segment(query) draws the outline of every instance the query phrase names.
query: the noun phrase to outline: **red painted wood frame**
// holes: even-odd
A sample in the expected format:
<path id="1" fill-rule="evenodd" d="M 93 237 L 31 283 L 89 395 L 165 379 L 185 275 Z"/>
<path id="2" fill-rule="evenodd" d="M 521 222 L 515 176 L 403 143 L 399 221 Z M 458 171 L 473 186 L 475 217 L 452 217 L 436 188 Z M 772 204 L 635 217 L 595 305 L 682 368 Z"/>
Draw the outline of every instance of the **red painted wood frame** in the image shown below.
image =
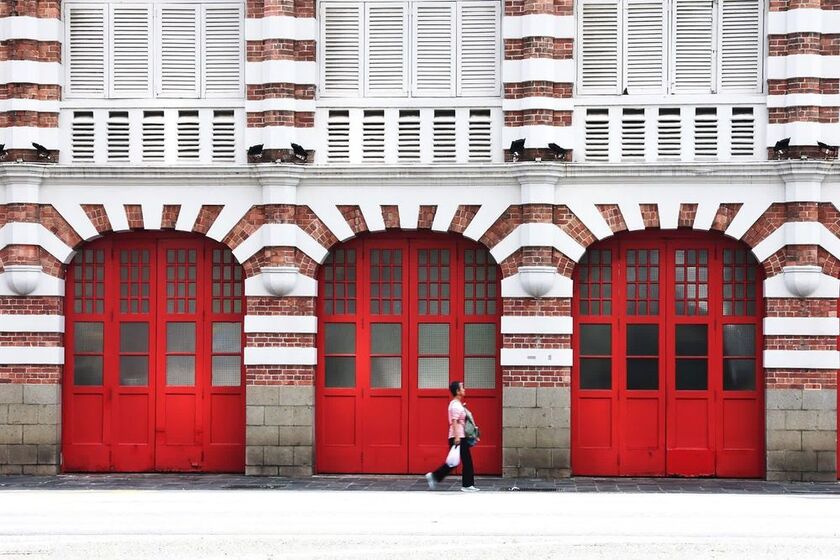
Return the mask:
<path id="1" fill-rule="evenodd" d="M 472 449 L 477 472 L 487 474 L 501 473 L 501 371 L 499 366 L 500 330 L 500 271 L 486 249 L 474 242 L 441 236 L 399 233 L 362 236 L 333 250 L 319 272 L 318 369 L 316 379 L 316 471 L 326 473 L 422 473 L 440 465 L 446 453 L 448 390 L 449 381 L 464 380 L 467 388 L 467 403 L 482 430 L 482 442 Z"/>
<path id="2" fill-rule="evenodd" d="M 675 232 L 644 232 L 620 235 L 590 248 L 575 270 L 572 394 L 572 471 L 577 475 L 763 477 L 765 468 L 763 372 L 761 362 L 762 270 L 744 245 L 715 235 Z"/>
<path id="3" fill-rule="evenodd" d="M 244 471 L 244 378 L 242 364 L 244 298 L 242 270 L 228 249 L 213 241 L 192 235 L 132 233 L 112 235 L 86 245 L 68 267 L 66 299 L 66 354 L 63 390 L 63 470 L 107 472 L 176 471 L 239 472 Z"/>

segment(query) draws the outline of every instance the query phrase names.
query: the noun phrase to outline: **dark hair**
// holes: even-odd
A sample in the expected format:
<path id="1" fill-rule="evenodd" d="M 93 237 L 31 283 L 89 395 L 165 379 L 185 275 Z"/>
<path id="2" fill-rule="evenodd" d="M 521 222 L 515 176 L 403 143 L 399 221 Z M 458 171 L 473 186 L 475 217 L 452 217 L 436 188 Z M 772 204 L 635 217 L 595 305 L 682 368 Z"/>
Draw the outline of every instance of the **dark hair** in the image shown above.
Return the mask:
<path id="1" fill-rule="evenodd" d="M 452 381 L 449 385 L 449 389 L 452 396 L 456 396 L 461 385 L 462 385 L 462 381 L 459 381 L 455 380 L 457 381 Z"/>

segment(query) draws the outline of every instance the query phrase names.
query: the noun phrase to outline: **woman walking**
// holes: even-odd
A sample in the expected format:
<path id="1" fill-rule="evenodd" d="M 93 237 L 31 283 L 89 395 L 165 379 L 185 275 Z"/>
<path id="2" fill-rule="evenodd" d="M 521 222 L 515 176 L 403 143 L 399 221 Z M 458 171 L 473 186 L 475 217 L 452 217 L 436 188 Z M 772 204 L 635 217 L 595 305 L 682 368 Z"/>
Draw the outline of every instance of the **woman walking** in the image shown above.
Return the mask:
<path id="1" fill-rule="evenodd" d="M 462 492 L 476 492 L 481 489 L 474 487 L 474 473 L 470 447 L 465 434 L 465 425 L 468 413 L 463 403 L 465 392 L 464 384 L 459 381 L 454 381 L 448 386 L 453 398 L 448 405 L 448 414 L 449 426 L 448 441 L 449 447 L 459 446 L 460 452 L 460 462 L 462 466 Z M 453 469 L 444 462 L 438 469 L 425 475 L 429 488 L 433 490 Z"/>

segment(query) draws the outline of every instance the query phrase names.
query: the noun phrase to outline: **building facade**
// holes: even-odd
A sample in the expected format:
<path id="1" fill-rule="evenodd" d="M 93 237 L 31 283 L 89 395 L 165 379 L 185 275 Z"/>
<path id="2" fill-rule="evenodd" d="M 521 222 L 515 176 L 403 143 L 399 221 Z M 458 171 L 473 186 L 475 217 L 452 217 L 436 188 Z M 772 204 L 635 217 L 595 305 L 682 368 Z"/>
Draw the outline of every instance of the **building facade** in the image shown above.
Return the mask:
<path id="1" fill-rule="evenodd" d="M 115 472 L 243 472 L 256 475 L 426 472 L 443 457 L 448 382 L 463 378 L 484 438 L 475 450 L 477 473 L 516 476 L 706 476 L 804 480 L 837 480 L 840 260 L 840 4 L 835 0 L 290 0 L 85 1 L 8 0 L 0 8 L 0 423 L 0 473 Z"/>

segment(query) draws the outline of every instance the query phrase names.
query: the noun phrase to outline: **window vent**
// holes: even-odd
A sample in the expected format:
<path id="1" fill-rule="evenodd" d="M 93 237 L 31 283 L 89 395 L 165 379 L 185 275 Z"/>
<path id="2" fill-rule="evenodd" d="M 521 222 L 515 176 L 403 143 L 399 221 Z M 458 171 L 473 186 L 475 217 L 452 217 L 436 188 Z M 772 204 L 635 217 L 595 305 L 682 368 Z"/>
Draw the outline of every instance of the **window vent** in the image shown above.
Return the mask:
<path id="1" fill-rule="evenodd" d="M 753 108 L 749 107 L 736 107 L 732 109 L 731 136 L 731 153 L 733 157 L 754 157 L 755 153 L 755 124 Z"/>
<path id="2" fill-rule="evenodd" d="M 675 0 L 675 13 L 674 52 L 675 62 L 674 89 L 680 91 L 710 92 L 712 87 L 713 35 L 713 13 L 714 5 L 711 0 Z"/>
<path id="3" fill-rule="evenodd" d="M 626 78 L 625 82 L 629 92 L 635 93 L 641 91 L 662 91 L 664 79 L 664 6 L 661 0 L 652 2 L 631 2 L 627 4 L 626 27 Z"/>
<path id="4" fill-rule="evenodd" d="M 471 110 L 469 120 L 469 161 L 491 161 L 491 116 L 489 110 Z"/>
<path id="5" fill-rule="evenodd" d="M 623 160 L 632 161 L 640 161 L 644 160 L 645 152 L 645 113 L 644 109 L 640 109 L 624 108 L 622 116 L 622 142 L 621 151 Z"/>
<path id="6" fill-rule="evenodd" d="M 704 108 L 696 108 L 695 113 L 694 135 L 695 139 L 695 159 L 716 159 L 718 156 L 718 132 L 717 109 L 710 107 Z"/>
<path id="7" fill-rule="evenodd" d="M 189 111 L 181 110 L 178 114 L 177 139 L 178 139 L 178 159 L 183 160 L 199 160 L 199 120 L 197 111 Z"/>
<path id="8" fill-rule="evenodd" d="M 415 27 L 414 71 L 415 75 L 414 83 L 415 95 L 422 96 L 449 95 L 453 94 L 454 62 L 453 50 L 455 33 L 454 24 L 454 3 L 417 3 L 415 7 L 414 23 Z"/>
<path id="9" fill-rule="evenodd" d="M 363 161 L 368 162 L 384 162 L 385 156 L 385 126 L 384 111 L 380 110 L 366 110 L 363 115 L 362 156 Z"/>
<path id="10" fill-rule="evenodd" d="M 323 11 L 324 16 L 324 93 L 343 94 L 358 94 L 361 81 L 360 77 L 361 57 L 361 5 L 324 5 Z"/>
<path id="11" fill-rule="evenodd" d="M 179 5 L 161 5 L 160 10 L 160 82 L 161 94 L 197 97 L 198 89 L 197 69 L 198 51 L 197 6 Z"/>
<path id="12" fill-rule="evenodd" d="M 455 111 L 451 110 L 435 110 L 433 124 L 433 161 L 454 162 L 456 159 L 456 126 Z"/>
<path id="13" fill-rule="evenodd" d="M 420 161 L 420 112 L 416 110 L 401 110 L 399 114 L 398 133 L 398 157 L 400 161 Z"/>
<path id="14" fill-rule="evenodd" d="M 72 6 L 68 8 L 69 31 L 69 44 L 67 49 L 69 68 L 69 88 L 73 95 L 99 97 L 105 95 L 105 55 L 106 51 L 105 30 L 105 7 L 86 7 Z"/>
<path id="15" fill-rule="evenodd" d="M 109 162 L 125 162 L 129 161 L 129 125 L 128 112 L 120 111 L 111 111 L 109 115 L 107 123 L 107 149 Z"/>
<path id="16" fill-rule="evenodd" d="M 159 162 L 164 160 L 164 115 L 162 111 L 144 111 L 143 118 L 142 134 L 143 148 L 143 161 Z"/>
<path id="17" fill-rule="evenodd" d="M 369 94 L 381 94 L 402 95 L 406 92 L 405 59 L 405 41 L 407 20 L 404 5 L 382 5 L 368 4 L 367 24 L 368 28 L 367 55 L 367 89 Z"/>
<path id="18" fill-rule="evenodd" d="M 586 113 L 585 130 L 586 143 L 585 152 L 585 157 L 587 161 L 596 161 L 605 162 L 609 160 L 609 109 L 587 109 Z"/>
<path id="19" fill-rule="evenodd" d="M 212 136 L 212 157 L 213 161 L 226 162 L 233 162 L 235 159 L 235 141 L 234 112 L 229 110 L 217 110 L 213 113 Z"/>
<path id="20" fill-rule="evenodd" d="M 657 153 L 659 159 L 668 160 L 676 160 L 680 159 L 681 138 L 681 124 L 680 109 L 676 108 L 660 108 L 658 114 L 658 119 L 657 128 L 658 136 Z"/>
<path id="21" fill-rule="evenodd" d="M 722 0 L 721 45 L 721 87 L 725 90 L 740 90 L 755 91 L 759 84 L 759 70 L 761 66 L 760 51 L 761 38 L 760 23 L 763 3 L 758 0 Z"/>
<path id="22" fill-rule="evenodd" d="M 327 129 L 328 139 L 328 148 L 327 153 L 329 162 L 350 162 L 350 157 L 349 149 L 350 147 L 350 126 L 349 111 L 344 110 L 342 111 L 330 110 L 328 117 Z"/>
<path id="23" fill-rule="evenodd" d="M 493 2 L 484 3 L 463 3 L 460 7 L 460 47 L 459 52 L 460 64 L 458 74 L 460 95 L 469 95 L 496 94 L 498 90 L 498 78 L 497 73 L 499 41 L 497 39 L 497 31 L 499 16 L 499 3 Z"/>
<path id="24" fill-rule="evenodd" d="M 141 5 L 114 5 L 112 17 L 113 33 L 112 60 L 112 88 L 114 95 L 122 97 L 133 96 L 147 96 L 151 93 L 150 58 L 150 45 L 151 15 L 148 7 Z"/>
<path id="25" fill-rule="evenodd" d="M 74 112 L 72 124 L 72 157 L 73 161 L 82 162 L 90 162 L 94 161 L 94 118 L 92 112 Z"/>
<path id="26" fill-rule="evenodd" d="M 620 67 L 618 30 L 619 26 L 619 12 L 617 3 L 584 3 L 582 7 L 581 74 L 581 87 L 590 90 L 617 93 Z"/>
<path id="27" fill-rule="evenodd" d="M 203 47 L 205 53 L 203 58 L 205 90 L 208 95 L 237 94 L 241 91 L 242 59 L 242 21 L 241 8 L 237 6 L 210 6 L 205 7 Z"/>

